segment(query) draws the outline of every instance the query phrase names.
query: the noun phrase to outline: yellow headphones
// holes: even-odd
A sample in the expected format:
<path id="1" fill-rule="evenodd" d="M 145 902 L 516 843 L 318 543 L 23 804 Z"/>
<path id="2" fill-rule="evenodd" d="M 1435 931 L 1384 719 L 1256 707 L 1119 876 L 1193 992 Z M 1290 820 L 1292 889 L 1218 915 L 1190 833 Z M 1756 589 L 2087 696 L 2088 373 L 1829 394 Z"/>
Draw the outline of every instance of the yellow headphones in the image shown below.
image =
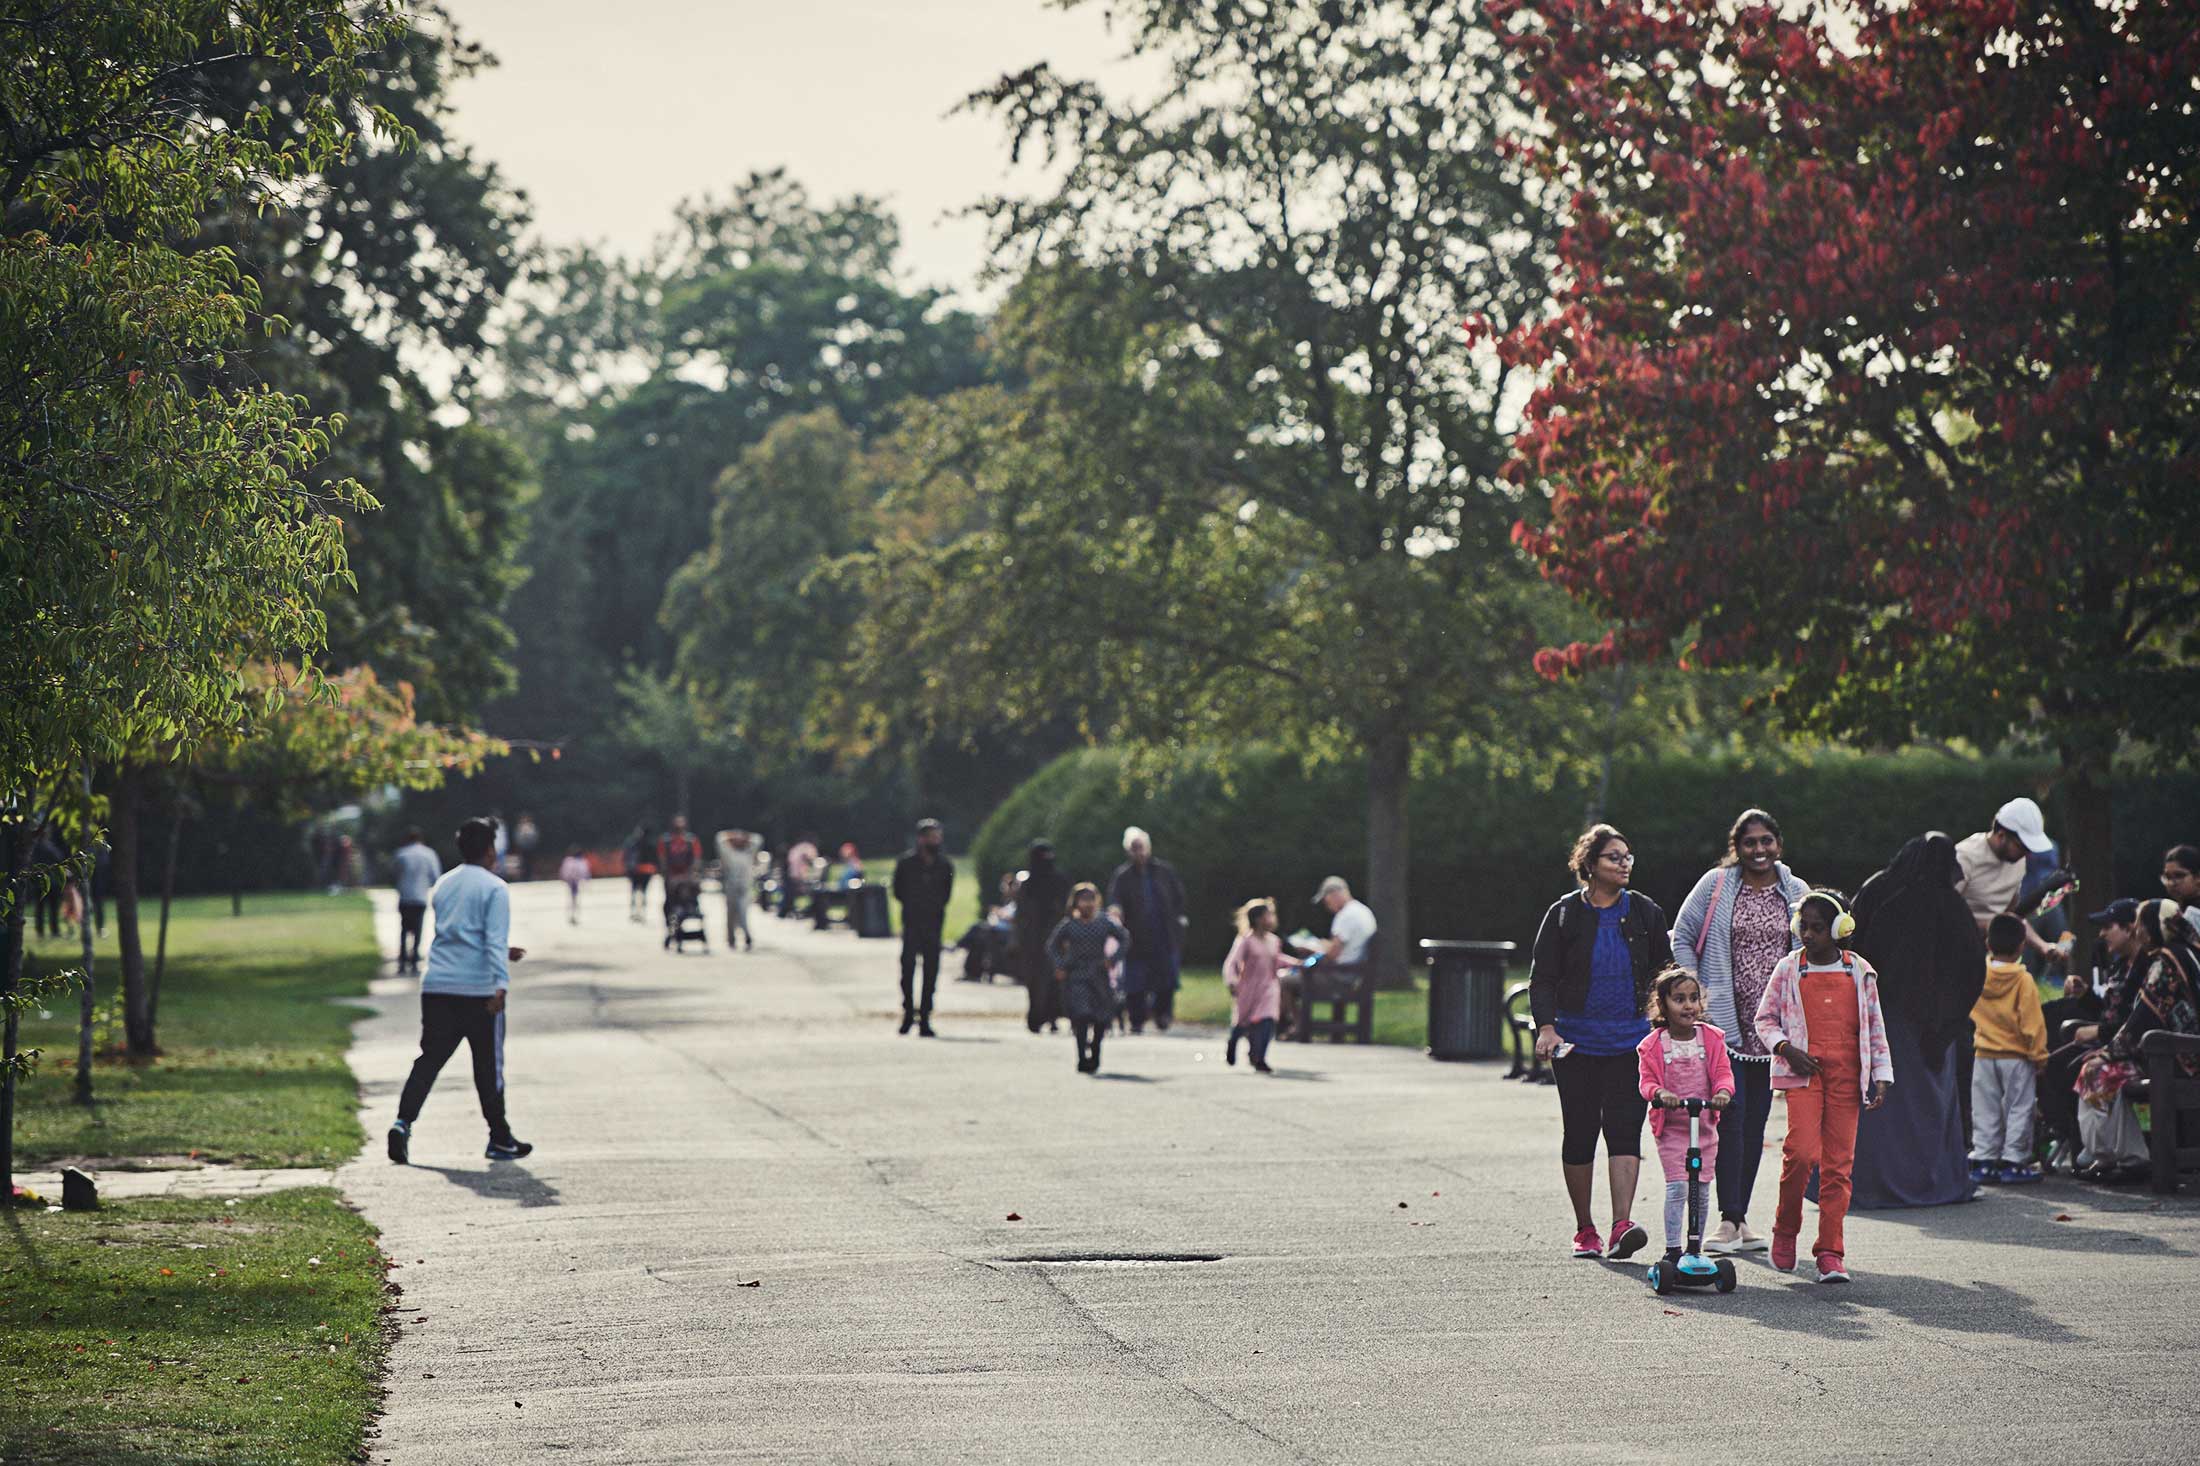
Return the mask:
<path id="1" fill-rule="evenodd" d="M 1835 912 L 1831 934 L 1835 941 L 1844 940 L 1856 931 L 1856 924 L 1844 901 L 1837 893 L 1827 890 L 1812 890 L 1792 908 L 1789 929 L 1794 936 L 1801 938 L 1800 918 L 1803 905 L 1812 900 L 1820 900 L 1832 906 Z"/>

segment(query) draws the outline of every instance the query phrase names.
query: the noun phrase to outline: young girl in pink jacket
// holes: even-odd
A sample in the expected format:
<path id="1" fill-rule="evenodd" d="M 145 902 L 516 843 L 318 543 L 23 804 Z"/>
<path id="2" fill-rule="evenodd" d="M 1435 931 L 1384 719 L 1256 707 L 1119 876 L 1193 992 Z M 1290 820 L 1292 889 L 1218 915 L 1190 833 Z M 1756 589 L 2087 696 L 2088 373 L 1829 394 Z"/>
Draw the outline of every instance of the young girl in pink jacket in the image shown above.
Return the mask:
<path id="1" fill-rule="evenodd" d="M 1239 1039 L 1249 1039 L 1252 1068 L 1261 1073 L 1273 1072 L 1265 1057 L 1277 1026 L 1280 1003 L 1280 969 L 1288 964 L 1281 954 L 1272 901 L 1255 900 L 1241 908 L 1237 916 L 1239 934 L 1224 963 L 1223 972 L 1234 1001 L 1233 1023 L 1226 1047 L 1226 1063 L 1235 1065 Z"/>
<path id="2" fill-rule="evenodd" d="M 1754 1025 L 1765 1049 L 1774 1056 L 1772 1086 L 1786 1095 L 1788 1126 L 1770 1261 L 1784 1272 L 1795 1267 L 1804 1193 L 1813 1167 L 1819 1172 L 1819 1230 L 1813 1250 L 1819 1283 L 1847 1283 L 1844 1232 L 1860 1111 L 1881 1104 L 1894 1078 L 1874 969 L 1866 960 L 1838 945 L 1856 926 L 1840 894 L 1818 889 L 1805 896 L 1793 910 L 1792 929 L 1803 945 L 1776 964 L 1758 1007 Z"/>
<path id="3" fill-rule="evenodd" d="M 1653 1105 L 1650 1124 L 1666 1178 L 1664 1215 L 1667 1261 L 1677 1261 L 1682 1255 L 1688 1209 L 1693 1204 L 1699 1217 L 1708 1210 L 1704 1178 L 1715 1169 L 1719 1141 L 1715 1123 L 1700 1124 L 1700 1170 L 1691 1177 L 1686 1161 L 1690 1126 L 1679 1112 L 1689 1098 L 1705 1100 L 1714 1111 L 1725 1109 L 1731 1100 L 1735 1082 L 1724 1033 L 1703 1020 L 1705 994 L 1696 977 L 1676 966 L 1667 966 L 1657 978 L 1647 1016 L 1653 1028 L 1637 1048 L 1640 1093 Z"/>

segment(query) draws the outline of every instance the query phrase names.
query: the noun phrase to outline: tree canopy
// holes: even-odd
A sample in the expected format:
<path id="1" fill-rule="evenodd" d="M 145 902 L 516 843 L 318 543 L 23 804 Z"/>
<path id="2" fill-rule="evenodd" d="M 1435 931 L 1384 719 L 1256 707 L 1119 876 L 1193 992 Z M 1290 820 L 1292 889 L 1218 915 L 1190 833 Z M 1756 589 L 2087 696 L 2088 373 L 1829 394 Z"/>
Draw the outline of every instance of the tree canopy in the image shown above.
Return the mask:
<path id="1" fill-rule="evenodd" d="M 2200 703 L 2200 495 L 2194 494 L 2200 120 L 2189 94 L 2200 56 L 2192 6 L 2168 0 L 2029 8 L 1951 0 L 1857 6 L 1854 35 L 1834 36 L 1824 15 L 1699 3 L 1602 5 L 1592 26 L 1565 0 L 1507 0 L 1494 9 L 1544 111 L 1533 149 L 1546 176 L 1573 195 L 1555 310 L 1514 330 L 1503 351 L 1546 379 L 1528 407 L 1512 477 L 1550 495 L 1518 532 L 1548 576 L 1609 620 L 1605 641 L 1545 654 L 1546 672 L 1612 657 L 1682 655 L 1693 664 L 1773 669 L 1782 725 L 1889 744 L 1921 736 L 2033 737 L 2054 747 L 2081 790 L 2071 807 L 2081 874 L 2106 888 L 2108 761 L 2129 739 L 2184 755 Z"/>
<path id="2" fill-rule="evenodd" d="M 1042 67 L 1005 78 L 971 102 L 1004 120 L 1014 152 L 1037 151 L 1063 181 L 1046 197 L 991 202 L 1001 266 L 1022 275 L 995 328 L 1021 387 L 968 393 L 910 417 L 908 485 L 891 503 L 930 520 L 857 567 L 873 595 L 856 682 L 874 719 L 908 709 L 952 723 L 986 708 L 1069 707 L 1091 735 L 1155 744 L 1207 738 L 1280 737 L 1303 749 L 1369 756 L 1369 894 L 1387 928 L 1406 930 L 1406 779 L 1413 756 L 1439 757 L 1464 738 L 1510 736 L 1499 710 L 1517 708 L 1528 655 L 1564 609 L 1544 600 L 1506 539 L 1518 493 L 1502 481 L 1512 374 L 1459 329 L 1467 317 L 1509 327 L 1541 311 L 1548 226 L 1534 184 L 1498 146 L 1509 124 L 1510 62 L 1471 11 L 1146 0 L 1116 8 L 1134 49 L 1168 67 L 1160 96 L 1119 99 Z"/>

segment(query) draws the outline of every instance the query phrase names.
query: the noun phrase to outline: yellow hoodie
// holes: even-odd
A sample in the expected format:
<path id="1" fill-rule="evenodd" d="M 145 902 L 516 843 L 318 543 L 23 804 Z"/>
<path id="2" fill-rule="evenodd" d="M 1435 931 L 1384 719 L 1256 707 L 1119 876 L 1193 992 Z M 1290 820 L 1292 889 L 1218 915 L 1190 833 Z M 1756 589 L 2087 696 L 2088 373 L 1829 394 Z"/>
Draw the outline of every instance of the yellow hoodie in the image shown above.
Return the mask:
<path id="1" fill-rule="evenodd" d="M 2023 963 L 1989 958 L 1983 990 L 1971 1013 L 1976 1035 L 1975 1050 L 1980 1057 L 2029 1058 L 2035 1065 L 2044 1064 L 2048 1053 L 2047 1037 L 2037 985 Z"/>

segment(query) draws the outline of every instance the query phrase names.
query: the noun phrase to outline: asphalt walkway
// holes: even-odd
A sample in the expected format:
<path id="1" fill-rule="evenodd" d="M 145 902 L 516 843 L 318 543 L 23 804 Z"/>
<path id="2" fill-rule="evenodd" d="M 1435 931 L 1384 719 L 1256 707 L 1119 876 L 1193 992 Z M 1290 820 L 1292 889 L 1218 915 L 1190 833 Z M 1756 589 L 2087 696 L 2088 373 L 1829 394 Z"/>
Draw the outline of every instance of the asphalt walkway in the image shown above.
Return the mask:
<path id="1" fill-rule="evenodd" d="M 2051 1183 L 1956 1207 L 1851 1219 L 1852 1287 L 1820 1287 L 1746 1261 L 1737 1293 L 1656 1299 L 1637 1268 L 1569 1259 L 1554 1092 L 1398 1049 L 1279 1045 L 1272 1079 L 1225 1067 L 1213 1033 L 1111 1040 L 1100 1077 L 1075 1074 L 1070 1038 L 1027 1035 L 1018 990 L 944 983 L 937 1041 L 896 1035 L 895 946 L 762 918 L 756 954 L 709 953 L 663 954 L 654 927 L 625 920 L 623 884 L 598 883 L 574 928 L 552 883 L 519 888 L 507 1084 L 516 1129 L 539 1148 L 523 1163 L 488 1163 L 463 1055 L 445 1070 L 404 1169 L 379 1151 L 417 1036 L 414 983 L 387 978 L 354 1049 L 372 1145 L 338 1180 L 383 1232 L 403 1293 L 388 1405 L 372 1459 L 394 1463 L 784 1461 L 1862 1461 L 2165 1460 L 2184 1456 L 2200 1384 L 2200 1203 Z"/>

